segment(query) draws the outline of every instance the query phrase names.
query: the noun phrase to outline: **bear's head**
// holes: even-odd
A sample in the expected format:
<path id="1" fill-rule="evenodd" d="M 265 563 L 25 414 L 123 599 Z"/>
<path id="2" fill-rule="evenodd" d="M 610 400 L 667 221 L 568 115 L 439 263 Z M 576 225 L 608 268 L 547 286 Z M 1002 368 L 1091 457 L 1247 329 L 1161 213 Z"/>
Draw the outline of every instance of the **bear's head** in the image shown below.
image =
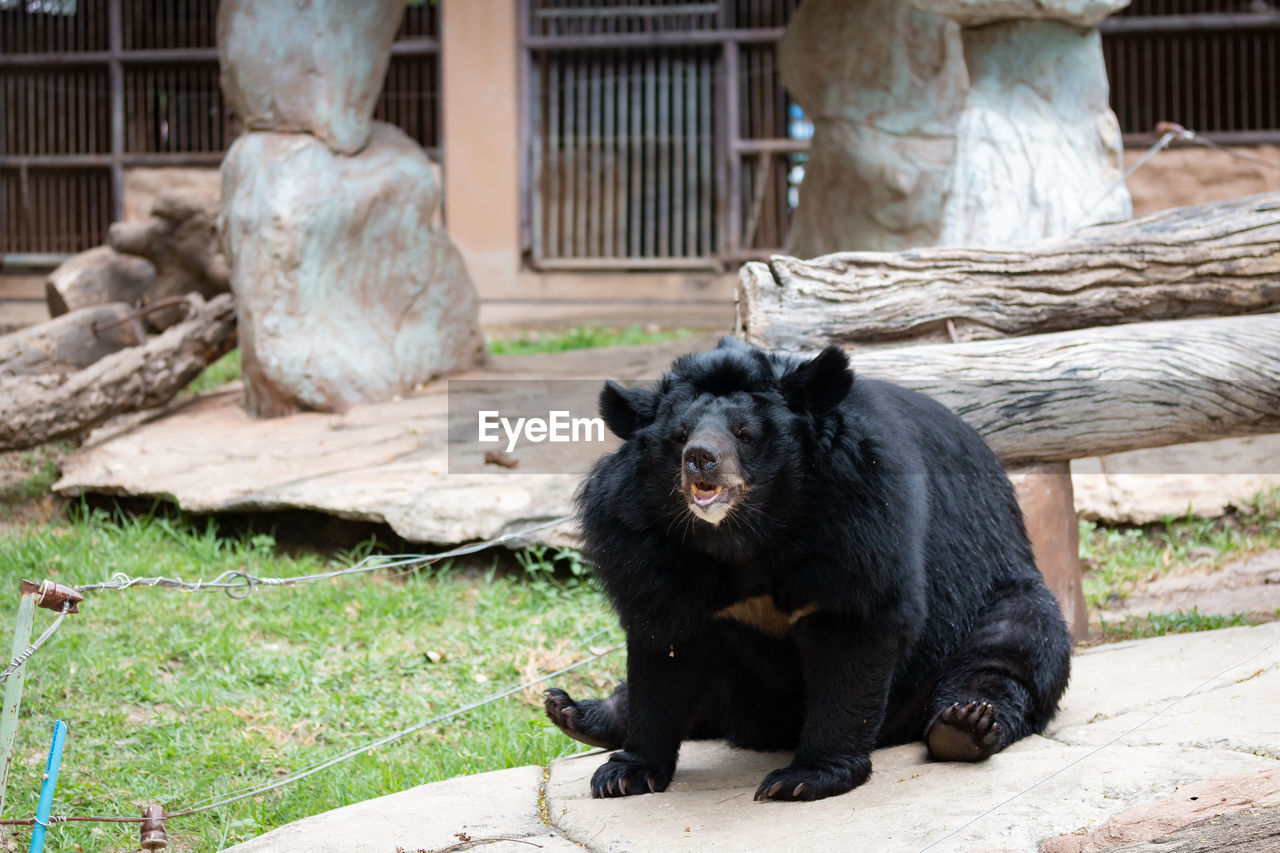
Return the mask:
<path id="1" fill-rule="evenodd" d="M 822 431 L 822 423 L 849 394 L 854 379 L 844 351 L 832 346 L 810 360 L 770 354 L 726 337 L 715 350 L 680 357 L 654 388 L 624 387 L 608 381 L 600 394 L 600 414 L 610 429 L 625 441 L 638 445 L 642 461 L 636 487 L 648 482 L 658 484 L 656 499 L 680 503 L 697 519 L 716 527 L 733 515 L 768 506 L 774 493 L 785 485 L 796 486 L 803 473 L 805 455 L 812 452 L 814 436 Z"/>

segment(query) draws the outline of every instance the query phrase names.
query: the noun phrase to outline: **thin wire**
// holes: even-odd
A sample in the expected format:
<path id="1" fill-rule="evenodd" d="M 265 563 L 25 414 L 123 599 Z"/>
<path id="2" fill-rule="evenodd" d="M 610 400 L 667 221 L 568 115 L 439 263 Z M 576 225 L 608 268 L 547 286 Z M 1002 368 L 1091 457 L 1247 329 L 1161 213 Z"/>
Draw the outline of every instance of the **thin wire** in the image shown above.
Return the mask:
<path id="1" fill-rule="evenodd" d="M 33 642 L 25 650 L 15 657 L 0 675 L 0 683 L 4 683 L 10 676 L 14 672 L 27 662 L 54 633 L 69 613 L 72 601 L 64 602 L 63 609 L 51 625 Z"/>
<path id="2" fill-rule="evenodd" d="M 1147 725 L 1189 697 L 1232 670 L 1243 666 L 1280 643 L 1280 636 L 1245 659 L 1229 666 L 1177 698 L 1132 727 L 1063 766 L 1024 789 L 1014 794 L 921 849 L 920 853 L 924 853 L 952 837 L 1015 800 L 1116 743 L 1141 728 Z"/>
<path id="3" fill-rule="evenodd" d="M 258 585 L 284 587 L 355 574 L 434 563 L 440 560 L 474 553 L 515 540 L 522 539 L 533 533 L 563 524 L 573 519 L 574 515 L 566 515 L 491 539 L 433 554 L 376 555 L 365 558 L 351 567 L 332 571 L 289 577 L 262 577 L 238 570 L 229 570 L 210 580 L 188 581 L 180 578 L 154 577 L 133 578 L 123 573 L 116 573 L 107 581 L 74 587 L 78 591 L 122 590 L 138 587 L 160 587 L 192 592 L 220 590 L 237 599 L 248 598 Z"/>
<path id="4" fill-rule="evenodd" d="M 1237 159 L 1259 166 L 1280 171 L 1280 164 L 1235 150 L 1208 139 L 1194 135 L 1188 140 L 1196 144 L 1213 149 Z"/>
<path id="5" fill-rule="evenodd" d="M 1126 183 L 1127 179 L 1159 152 L 1165 149 L 1175 139 L 1192 140 L 1195 136 L 1194 132 L 1181 128 L 1177 128 L 1167 132 L 1136 161 L 1114 182 L 1096 198 L 1093 203 L 1080 218 L 1080 227 L 1091 224 L 1091 220 L 1094 214 L 1106 199 Z"/>

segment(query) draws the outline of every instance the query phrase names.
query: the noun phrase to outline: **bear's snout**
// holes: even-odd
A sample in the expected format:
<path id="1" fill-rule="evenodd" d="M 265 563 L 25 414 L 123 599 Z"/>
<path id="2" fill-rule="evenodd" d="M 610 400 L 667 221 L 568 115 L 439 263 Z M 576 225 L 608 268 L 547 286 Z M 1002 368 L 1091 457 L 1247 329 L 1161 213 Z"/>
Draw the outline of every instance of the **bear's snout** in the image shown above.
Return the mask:
<path id="1" fill-rule="evenodd" d="M 684 461 L 687 468 L 693 473 L 709 473 L 716 467 L 720 460 L 720 451 L 716 448 L 707 444 L 690 442 L 685 448 Z"/>

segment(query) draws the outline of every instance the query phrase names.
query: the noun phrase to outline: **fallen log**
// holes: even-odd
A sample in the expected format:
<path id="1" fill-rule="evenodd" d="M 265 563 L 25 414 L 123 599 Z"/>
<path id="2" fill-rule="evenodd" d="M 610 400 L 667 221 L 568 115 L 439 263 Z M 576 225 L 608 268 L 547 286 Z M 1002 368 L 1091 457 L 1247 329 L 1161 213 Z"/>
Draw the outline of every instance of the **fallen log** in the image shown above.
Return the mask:
<path id="1" fill-rule="evenodd" d="M 978 340 L 1155 320 L 1248 314 L 1280 310 L 1280 192 L 1176 209 L 1125 222 L 1087 228 L 1063 238 L 1014 249 L 931 248 L 891 253 L 847 252 L 806 260 L 783 256 L 744 265 L 738 291 L 738 334 L 750 343 L 777 349 L 815 349 L 830 343 L 853 345 L 909 339 L 937 339 Z"/>
<path id="2" fill-rule="evenodd" d="M 72 256 L 50 273 L 45 283 L 46 303 L 50 316 L 55 317 L 80 308 L 112 302 L 121 302 L 136 306 L 155 288 L 156 270 L 149 260 L 140 257 L 122 254 L 107 246 L 100 246 Z"/>
<path id="3" fill-rule="evenodd" d="M 196 293 L 207 299 L 230 290 L 229 271 L 217 233 L 217 204 L 201 197 L 174 193 L 161 193 L 152 205 L 150 218 L 143 222 L 116 222 L 108 229 L 107 244 L 120 253 L 140 256 L 150 261 L 155 269 L 154 285 L 145 300 L 150 304 L 188 293 Z M 148 315 L 148 324 L 158 330 L 163 330 L 183 319 L 179 309 L 163 309 Z"/>
<path id="4" fill-rule="evenodd" d="M 197 295 L 189 296 L 188 318 L 142 345 L 111 354 L 66 378 L 48 375 L 0 377 L 0 450 L 21 449 L 80 432 L 99 424 L 116 415 L 161 405 L 171 399 L 209 364 L 234 347 L 236 341 L 234 301 L 228 293 L 206 302 Z"/>
<path id="5" fill-rule="evenodd" d="M 1138 449 L 1232 437 L 1280 432 L 1280 313 L 1262 316 L 1157 322 L 958 344 L 932 344 L 851 352 L 854 371 L 913 387 L 941 402 L 978 430 L 1007 465 L 1061 461 Z"/>
<path id="6" fill-rule="evenodd" d="M 78 309 L 0 337 L 0 376 L 74 373 L 121 349 L 136 346 L 146 339 L 146 334 L 140 320 L 133 316 L 133 308 L 128 304 L 115 302 Z"/>

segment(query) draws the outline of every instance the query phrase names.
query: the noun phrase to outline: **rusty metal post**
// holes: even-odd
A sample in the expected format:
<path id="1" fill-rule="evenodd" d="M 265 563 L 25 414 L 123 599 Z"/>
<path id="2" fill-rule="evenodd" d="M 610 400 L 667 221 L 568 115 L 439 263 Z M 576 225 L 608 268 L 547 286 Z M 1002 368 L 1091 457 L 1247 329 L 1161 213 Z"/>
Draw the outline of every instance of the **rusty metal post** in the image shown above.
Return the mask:
<path id="1" fill-rule="evenodd" d="M 111 153 L 112 221 L 123 220 L 124 198 L 125 103 L 122 55 L 123 46 L 121 0 L 108 0 L 108 31 L 110 98 L 110 141 Z"/>
<path id="2" fill-rule="evenodd" d="M 26 666 L 25 661 L 13 671 L 5 683 L 4 702 L 0 718 L 0 752 L 3 756 L 3 765 L 0 769 L 0 814 L 2 814 L 9 775 L 11 768 Z M 17 622 L 14 632 L 10 660 L 14 659 L 25 652 L 30 642 L 38 591 L 38 586 L 30 581 L 22 580 Z"/>

